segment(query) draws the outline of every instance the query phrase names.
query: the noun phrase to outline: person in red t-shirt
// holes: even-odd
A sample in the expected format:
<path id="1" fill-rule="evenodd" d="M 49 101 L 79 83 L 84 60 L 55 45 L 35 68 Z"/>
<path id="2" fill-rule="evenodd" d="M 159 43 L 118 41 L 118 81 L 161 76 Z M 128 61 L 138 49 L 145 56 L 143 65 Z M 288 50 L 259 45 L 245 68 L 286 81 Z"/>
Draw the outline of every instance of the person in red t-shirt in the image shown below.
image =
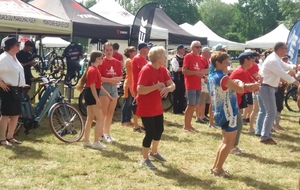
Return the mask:
<path id="1" fill-rule="evenodd" d="M 102 77 L 103 86 L 106 90 L 111 95 L 113 99 L 112 101 L 108 101 L 108 99 L 100 90 L 100 98 L 102 105 L 102 109 L 104 118 L 99 122 L 104 122 L 103 129 L 103 134 L 102 138 L 103 142 L 113 142 L 117 141 L 109 134 L 112 121 L 112 119 L 115 109 L 117 103 L 118 93 L 117 86 L 119 82 L 123 79 L 122 74 L 122 67 L 121 62 L 112 57 L 113 53 L 113 50 L 112 43 L 108 42 L 104 44 L 104 49 L 105 57 L 101 66 L 100 64 L 98 67 Z"/>
<path id="2" fill-rule="evenodd" d="M 150 63 L 143 67 L 139 74 L 138 78 L 137 95 L 136 99 L 137 103 L 136 115 L 141 117 L 145 130 L 145 136 L 143 140 L 143 148 L 142 150 L 143 158 L 140 164 L 148 167 L 152 169 L 156 168 L 149 159 L 149 155 L 150 156 L 162 162 L 167 160 L 158 153 L 158 145 L 164 130 L 163 119 L 163 111 L 161 99 L 163 97 L 167 97 L 168 93 L 175 91 L 175 85 L 172 80 L 168 74 L 168 72 L 164 66 L 166 59 L 166 53 L 165 49 L 161 46 L 157 46 L 152 48 L 149 52 L 148 56 L 151 62 L 151 65 Z M 151 144 L 152 144 L 151 152 L 149 152 Z"/>
<path id="3" fill-rule="evenodd" d="M 102 149 L 105 147 L 99 142 L 99 138 L 103 135 L 103 122 L 97 122 L 96 123 L 94 137 L 94 142 L 92 145 L 90 142 L 90 132 L 92 123 L 94 118 L 95 118 L 99 121 L 103 118 L 100 99 L 99 100 L 99 95 L 100 89 L 107 96 L 110 101 L 112 98 L 105 89 L 101 86 L 102 81 L 101 79 L 101 75 L 97 66 L 102 64 L 103 56 L 102 52 L 98 51 L 93 51 L 90 56 L 89 66 L 81 78 L 79 82 L 76 87 L 78 91 L 82 91 L 85 82 L 86 91 L 84 98 L 87 105 L 87 117 L 85 125 L 85 131 L 83 143 L 83 147 L 90 147 L 96 149 Z"/>
<path id="4" fill-rule="evenodd" d="M 123 55 L 119 53 L 118 54 L 119 48 L 120 47 L 118 43 L 113 43 L 113 58 L 114 58 L 120 61 L 123 67 Z"/>
<path id="5" fill-rule="evenodd" d="M 183 67 L 182 71 L 184 75 L 186 91 L 187 102 L 187 106 L 185 112 L 184 126 L 183 129 L 185 131 L 195 131 L 191 124 L 192 117 L 195 109 L 199 102 L 201 87 L 201 78 L 205 75 L 203 74 L 208 74 L 208 70 L 204 68 L 207 63 L 202 59 L 200 55 L 201 49 L 201 43 L 198 41 L 193 41 L 191 44 L 191 53 L 186 54 L 183 63 Z"/>
<path id="6" fill-rule="evenodd" d="M 233 79 L 237 79 L 242 81 L 245 85 L 245 92 L 241 94 L 237 93 L 237 96 L 239 109 L 244 109 L 247 105 L 246 98 L 244 95 L 246 91 L 247 92 L 249 92 L 258 91 L 259 89 L 260 84 L 255 82 L 255 81 L 252 77 L 247 70 L 251 67 L 254 60 L 253 52 L 245 52 L 241 54 L 240 54 L 238 58 L 239 58 L 240 66 L 235 70 L 231 73 L 230 78 Z M 236 154 L 241 154 L 243 150 L 242 150 L 237 147 L 239 142 L 241 132 L 243 124 L 242 119 L 241 111 L 240 110 L 237 116 L 237 122 L 238 130 L 235 143 L 233 148 L 231 149 L 231 153 Z M 252 92 L 251 94 L 251 99 L 252 97 Z"/>

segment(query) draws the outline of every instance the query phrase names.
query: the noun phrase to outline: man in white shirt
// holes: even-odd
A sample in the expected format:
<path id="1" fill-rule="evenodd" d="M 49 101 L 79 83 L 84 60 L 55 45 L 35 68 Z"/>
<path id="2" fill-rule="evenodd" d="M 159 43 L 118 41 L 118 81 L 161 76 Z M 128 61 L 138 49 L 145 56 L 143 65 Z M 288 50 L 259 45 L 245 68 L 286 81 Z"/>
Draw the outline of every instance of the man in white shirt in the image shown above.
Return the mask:
<path id="1" fill-rule="evenodd" d="M 276 109 L 275 92 L 281 79 L 285 80 L 286 82 L 295 84 L 295 85 L 299 86 L 299 82 L 285 72 L 284 64 L 282 62 L 281 57 L 285 56 L 287 52 L 287 48 L 286 44 L 282 42 L 275 43 L 274 52 L 269 55 L 266 59 L 262 65 L 261 72 L 263 77 L 261 87 L 259 93 L 266 110 L 266 116 L 264 120 L 262 129 L 261 133 L 260 142 L 266 144 L 278 144 L 271 138 L 271 130 L 275 119 L 276 113 Z"/>

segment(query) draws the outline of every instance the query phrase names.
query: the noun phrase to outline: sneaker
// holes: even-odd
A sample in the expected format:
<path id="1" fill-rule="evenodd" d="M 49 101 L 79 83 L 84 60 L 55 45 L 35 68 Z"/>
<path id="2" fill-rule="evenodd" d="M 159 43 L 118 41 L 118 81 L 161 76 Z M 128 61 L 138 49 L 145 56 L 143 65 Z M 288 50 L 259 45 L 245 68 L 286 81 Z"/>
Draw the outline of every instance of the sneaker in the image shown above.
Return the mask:
<path id="1" fill-rule="evenodd" d="M 101 141 L 105 143 L 112 143 L 111 139 L 106 136 L 103 135 L 100 139 L 100 141 Z"/>
<path id="2" fill-rule="evenodd" d="M 111 142 L 116 142 L 116 138 L 115 140 L 110 134 L 107 134 L 107 138 L 109 138 Z"/>
<path id="3" fill-rule="evenodd" d="M 204 119 L 199 118 L 195 121 L 198 123 L 204 124 L 208 122 L 204 121 Z"/>
<path id="4" fill-rule="evenodd" d="M 141 166 L 144 166 L 142 165 L 146 166 L 151 169 L 156 169 L 156 166 L 152 164 L 152 162 L 148 159 L 142 159 L 142 161 L 140 163 Z"/>
<path id="5" fill-rule="evenodd" d="M 253 128 L 248 130 L 248 134 L 252 134 L 256 132 L 255 131 Z"/>
<path id="6" fill-rule="evenodd" d="M 91 147 L 94 149 L 96 149 L 101 150 L 105 148 L 106 147 L 99 142 L 94 142 Z"/>
<path id="7" fill-rule="evenodd" d="M 140 133 L 145 132 L 140 128 L 142 127 L 136 127 L 138 128 L 133 128 L 134 133 L 135 132 L 139 132 Z"/>
<path id="8" fill-rule="evenodd" d="M 226 178 L 230 178 L 232 176 L 229 172 L 222 169 L 221 171 L 217 171 L 213 169 L 211 169 L 211 174 L 213 174 L 213 175 L 222 177 Z"/>
<path id="9" fill-rule="evenodd" d="M 205 116 L 203 119 L 204 121 L 209 122 L 210 121 L 208 117 Z"/>
<path id="10" fill-rule="evenodd" d="M 161 162 L 166 162 L 167 160 L 158 153 L 157 154 L 153 154 L 151 151 L 149 154 L 149 156 Z"/>
<path id="11" fill-rule="evenodd" d="M 237 148 L 239 147 L 235 147 L 230 150 L 230 154 L 240 155 L 240 154 L 244 153 L 244 150 L 242 149 Z"/>
<path id="12" fill-rule="evenodd" d="M 92 148 L 92 144 L 89 142 L 84 142 L 82 143 L 84 148 Z"/>
<path id="13" fill-rule="evenodd" d="M 217 126 L 213 124 L 214 125 L 210 125 L 207 127 L 217 129 L 218 127 Z"/>

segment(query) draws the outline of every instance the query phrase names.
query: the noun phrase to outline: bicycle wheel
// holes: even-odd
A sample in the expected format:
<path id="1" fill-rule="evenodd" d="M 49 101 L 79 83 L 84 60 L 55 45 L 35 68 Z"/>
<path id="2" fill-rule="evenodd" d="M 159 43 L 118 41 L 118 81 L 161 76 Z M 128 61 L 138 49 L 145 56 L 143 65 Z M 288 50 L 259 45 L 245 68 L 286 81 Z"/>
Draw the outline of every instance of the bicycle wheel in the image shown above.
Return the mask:
<path id="1" fill-rule="evenodd" d="M 72 87 L 76 86 L 81 76 L 80 77 L 79 71 L 76 70 L 75 72 L 75 76 L 72 78 L 71 78 L 70 82 Z"/>
<path id="2" fill-rule="evenodd" d="M 50 127 L 55 136 L 60 140 L 68 143 L 75 142 L 79 141 L 82 137 L 84 132 L 84 125 L 82 117 L 75 107 L 69 104 L 65 103 L 58 103 L 51 109 L 50 114 L 49 120 L 50 122 Z"/>
<path id="3" fill-rule="evenodd" d="M 173 97 L 172 93 L 168 93 L 167 97 L 166 98 L 162 98 L 162 102 L 163 110 L 166 112 L 170 110 L 172 108 L 173 104 Z"/>
<path id="4" fill-rule="evenodd" d="M 51 74 L 54 79 L 59 79 L 63 77 L 64 76 L 65 68 L 65 64 L 63 58 L 64 57 L 58 56 L 56 57 L 52 60 L 50 67 L 50 70 Z"/>
<path id="5" fill-rule="evenodd" d="M 44 68 L 45 66 L 44 61 L 42 57 L 38 55 L 34 55 L 32 58 L 36 63 L 33 67 L 35 68 L 36 72 L 40 74 L 40 75 L 44 75 L 45 73 L 44 74 L 45 70 Z"/>
<path id="6" fill-rule="evenodd" d="M 87 116 L 87 106 L 84 99 L 85 94 L 86 90 L 84 88 L 83 90 L 80 94 L 78 100 L 78 105 L 79 109 L 82 114 L 82 115 Z"/>
<path id="7" fill-rule="evenodd" d="M 292 88 L 289 90 L 288 91 L 285 97 L 285 104 L 288 110 L 294 112 L 299 112 L 298 103 L 297 105 L 297 100 L 298 96 L 297 87 L 296 88 Z"/>

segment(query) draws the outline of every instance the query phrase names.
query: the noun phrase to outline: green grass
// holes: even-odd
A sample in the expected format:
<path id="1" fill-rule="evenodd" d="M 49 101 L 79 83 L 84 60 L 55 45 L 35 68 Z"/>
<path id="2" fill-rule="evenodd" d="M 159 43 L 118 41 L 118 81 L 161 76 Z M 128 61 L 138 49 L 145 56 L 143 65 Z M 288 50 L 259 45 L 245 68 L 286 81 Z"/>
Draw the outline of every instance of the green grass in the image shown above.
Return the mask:
<path id="1" fill-rule="evenodd" d="M 100 151 L 83 148 L 81 143 L 68 144 L 61 142 L 51 133 L 47 117 L 43 120 L 40 127 L 30 131 L 29 136 L 20 132 L 16 138 L 23 141 L 22 145 L 9 148 L 0 147 L 1 157 L 0 167 L 1 171 L 0 185 L 1 189 L 52 189 L 73 189 L 127 189 L 166 189 L 170 190 L 211 189 L 219 190 L 232 189 L 241 189 L 290 190 L 297 189 L 297 182 L 299 170 L 300 148 L 298 115 L 284 110 L 281 123 L 287 130 L 274 133 L 274 139 L 279 142 L 277 146 L 270 146 L 261 144 L 258 137 L 247 134 L 248 126 L 244 126 L 239 147 L 245 149 L 246 153 L 240 156 L 230 154 L 223 168 L 233 173 L 233 179 L 228 179 L 212 176 L 209 171 L 214 162 L 215 152 L 221 140 L 221 131 L 217 129 L 210 129 L 206 125 L 193 123 L 199 133 L 187 133 L 182 131 L 183 116 L 174 115 L 169 112 L 164 114 L 165 122 L 165 130 L 159 147 L 160 153 L 166 157 L 168 161 L 164 164 L 153 162 L 159 169 L 154 171 L 138 166 L 141 158 L 141 145 L 144 134 L 133 132 L 131 128 L 120 126 L 120 109 L 115 113 L 114 122 L 110 133 L 119 141 L 113 144 L 107 144 L 107 149 Z"/>

